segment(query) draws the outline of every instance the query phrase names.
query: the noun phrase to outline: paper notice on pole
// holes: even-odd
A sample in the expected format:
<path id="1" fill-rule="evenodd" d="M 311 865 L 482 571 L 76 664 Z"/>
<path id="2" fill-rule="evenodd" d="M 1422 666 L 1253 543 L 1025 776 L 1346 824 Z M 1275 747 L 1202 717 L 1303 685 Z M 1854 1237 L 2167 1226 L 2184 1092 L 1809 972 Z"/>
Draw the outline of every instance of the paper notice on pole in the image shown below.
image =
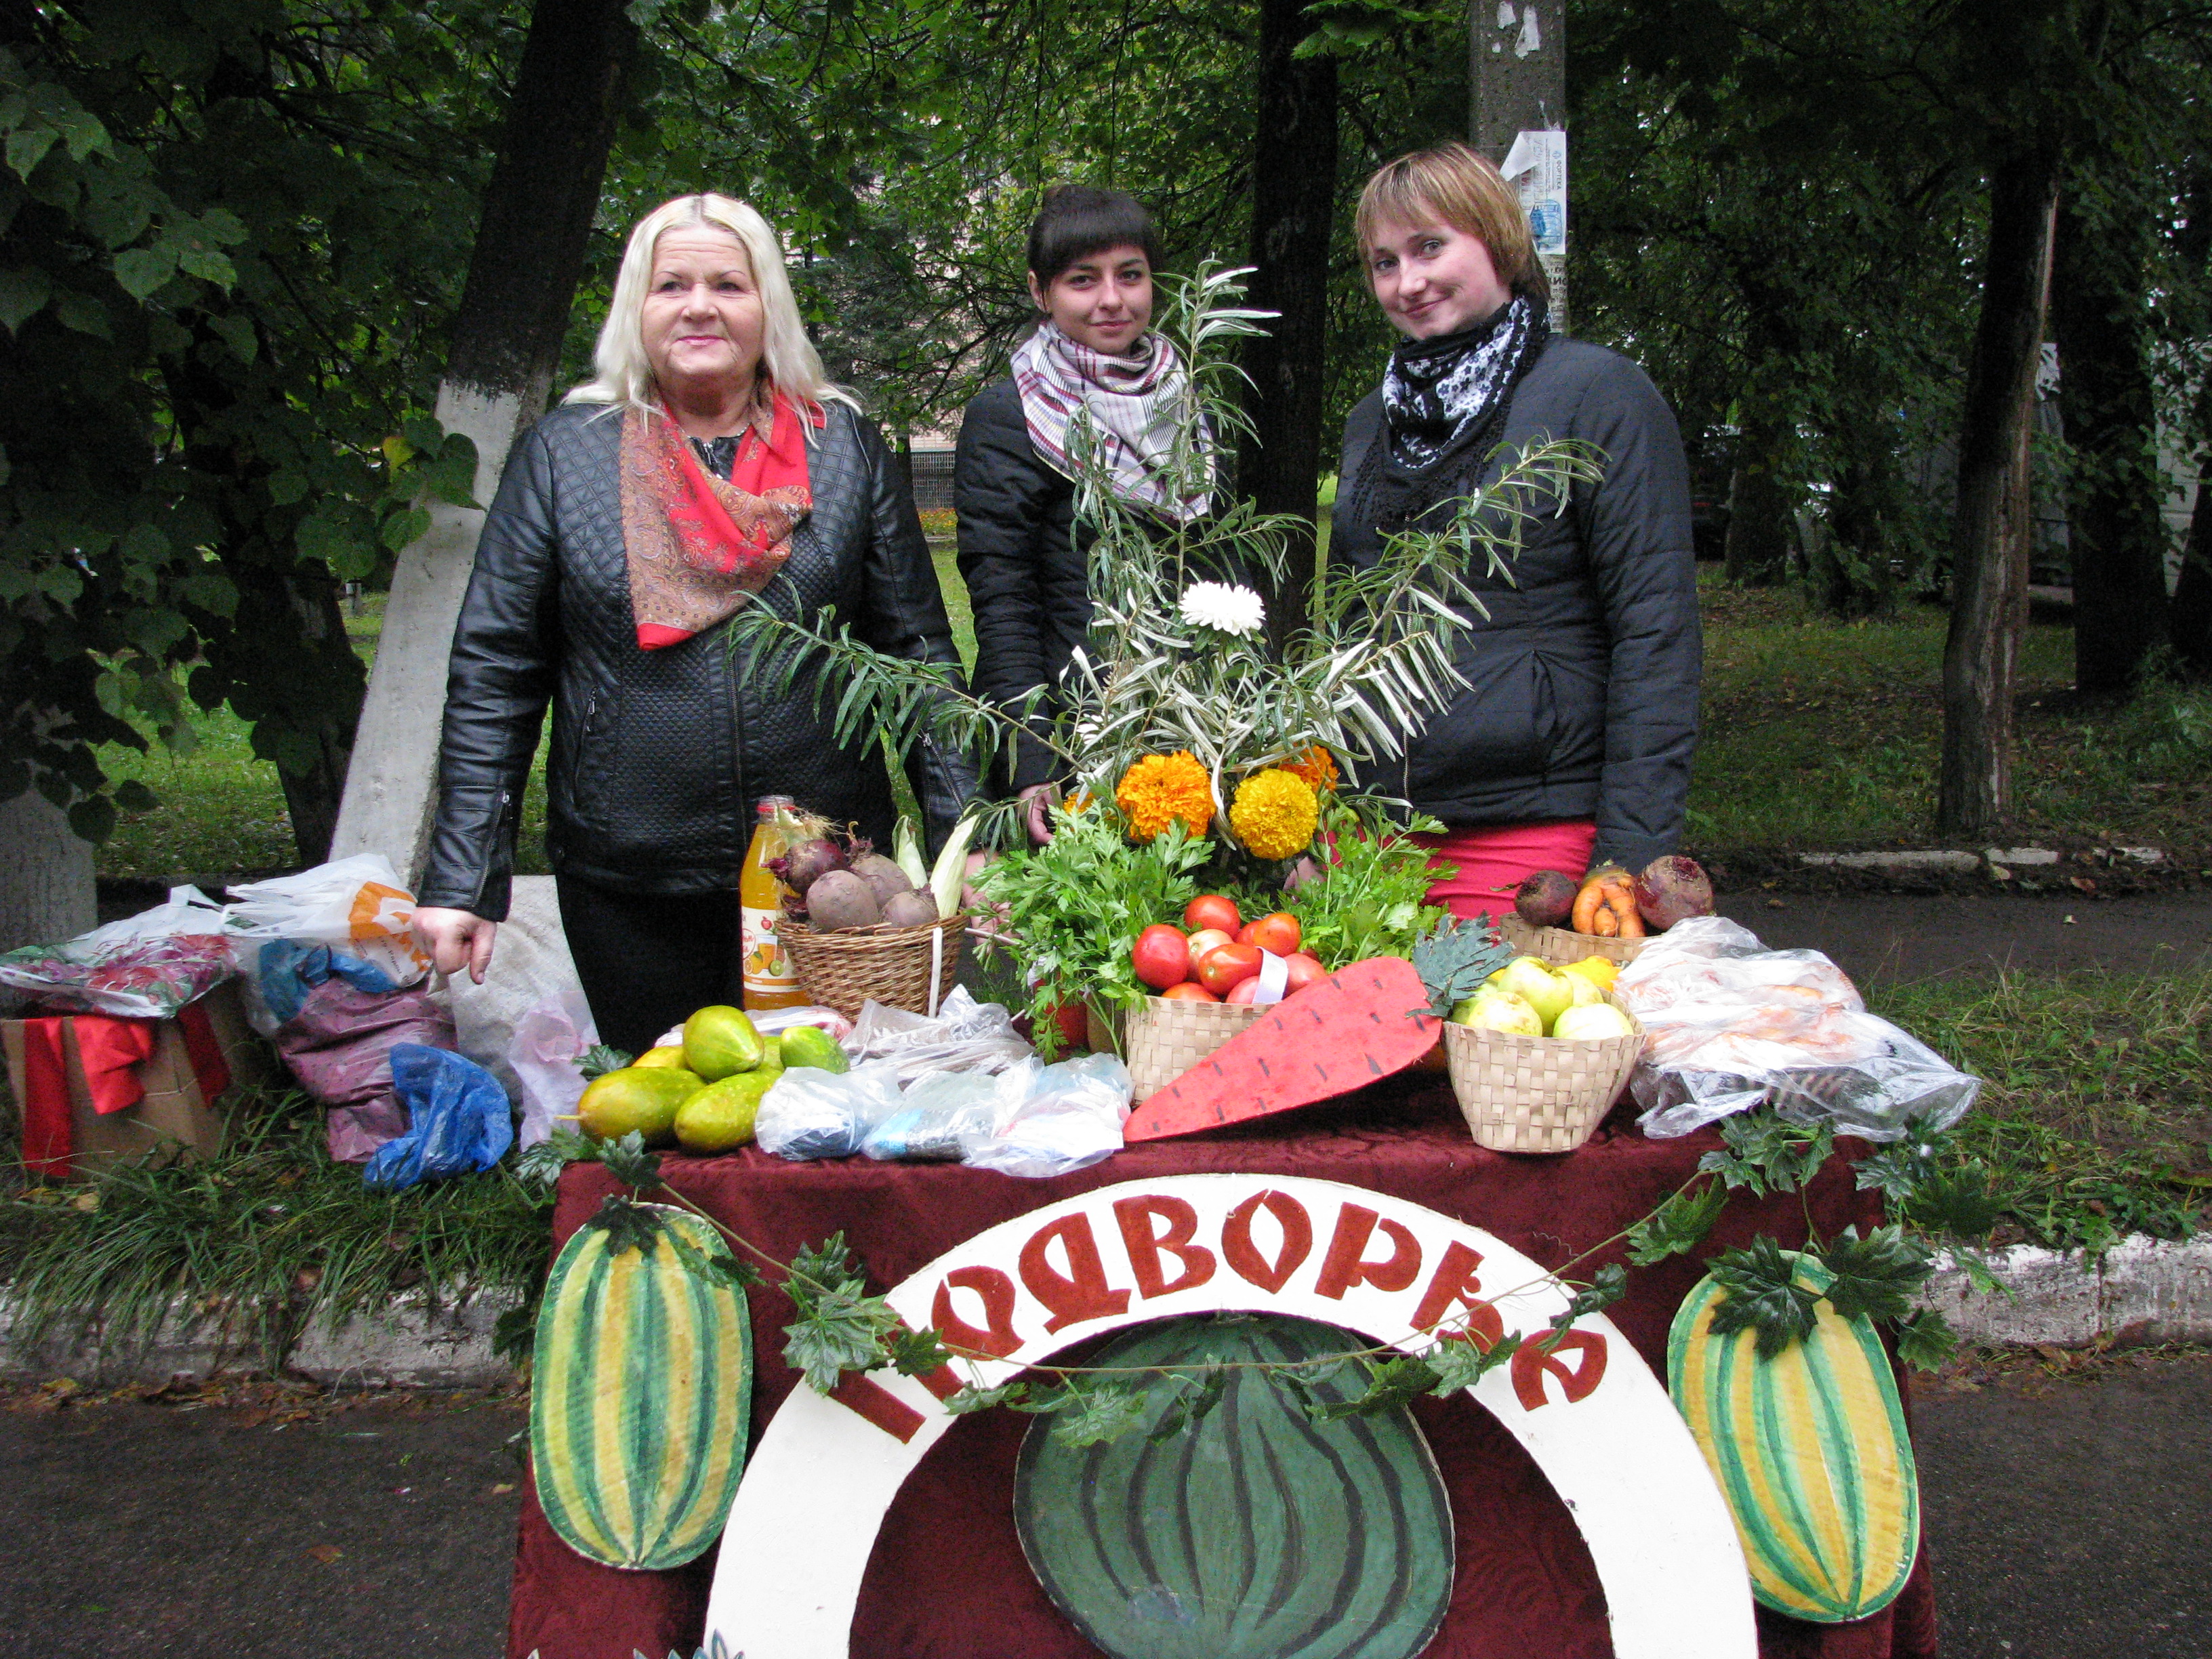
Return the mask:
<path id="1" fill-rule="evenodd" d="M 1566 246 L 1567 173 L 1567 136 L 1563 130 L 1521 131 L 1516 136 L 1500 171 L 1516 186 L 1522 204 L 1528 216 L 1537 252 L 1541 255 L 1565 255 Z"/>

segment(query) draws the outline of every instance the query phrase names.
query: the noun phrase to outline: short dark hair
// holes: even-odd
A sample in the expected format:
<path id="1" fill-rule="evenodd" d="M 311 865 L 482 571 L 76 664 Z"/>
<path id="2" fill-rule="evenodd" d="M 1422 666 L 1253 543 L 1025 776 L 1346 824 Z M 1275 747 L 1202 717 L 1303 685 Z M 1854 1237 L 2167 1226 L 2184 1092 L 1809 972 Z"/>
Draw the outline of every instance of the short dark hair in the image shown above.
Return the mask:
<path id="1" fill-rule="evenodd" d="M 1123 191 L 1082 185 L 1060 185 L 1047 190 L 1028 235 L 1027 267 L 1041 286 L 1048 287 L 1056 277 L 1081 258 L 1123 245 L 1138 246 L 1156 270 L 1162 262 L 1158 231 L 1149 211 L 1133 197 Z"/>

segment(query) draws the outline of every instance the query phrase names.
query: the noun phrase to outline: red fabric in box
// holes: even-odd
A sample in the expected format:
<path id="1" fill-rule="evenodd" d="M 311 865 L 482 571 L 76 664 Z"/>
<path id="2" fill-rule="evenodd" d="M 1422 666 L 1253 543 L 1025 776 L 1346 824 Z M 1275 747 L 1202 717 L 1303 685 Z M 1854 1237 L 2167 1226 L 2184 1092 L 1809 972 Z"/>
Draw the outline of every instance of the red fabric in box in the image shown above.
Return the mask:
<path id="1" fill-rule="evenodd" d="M 779 1259 L 842 1228 L 879 1288 L 896 1283 L 957 1243 L 1040 1206 L 1120 1182 L 1199 1173 L 1257 1171 L 1344 1182 L 1392 1194 L 1492 1231 L 1536 1260 L 1555 1267 L 1618 1232 L 1687 1178 L 1716 1133 L 1652 1142 L 1618 1115 L 1577 1153 L 1540 1158 L 1496 1154 L 1473 1146 L 1446 1093 L 1431 1085 L 1290 1113 L 1192 1139 L 1146 1143 L 1078 1174 L 1036 1182 L 952 1166 L 879 1164 L 860 1158 L 793 1165 L 749 1148 L 728 1158 L 664 1159 L 665 1176 L 684 1195 Z M 990 1412 L 955 1425 L 908 1480 L 878 1535 L 856 1613 L 851 1650 L 856 1659 L 1096 1659 L 1096 1651 L 1058 1614 L 1025 1565 L 1012 1521 L 1012 1470 L 1027 1417 Z M 1424 1659 L 1599 1659 L 1611 1651 L 1602 1595 L 1572 1519 L 1532 1462 L 1481 1407 L 1461 1398 L 1418 1407 L 1453 1500 L 1458 1572 L 1450 1614 Z M 672 1573 L 624 1573 L 583 1560 L 559 1541 L 526 1494 L 514 1581 L 509 1659 L 614 1659 L 692 1653 L 701 1638 L 714 1553 Z M 1759 1614 L 1763 1659 L 1935 1659 L 1933 1592 L 1924 1560 L 1893 1607 L 1853 1626 L 1820 1626 Z M 1632 1273 L 1631 1295 L 1608 1314 L 1662 1378 L 1668 1326 L 1701 1269 L 1681 1259 Z M 799 1378 L 779 1358 L 791 1304 L 773 1289 L 750 1291 L 757 1353 L 755 1436 Z M 1739 1194 L 1711 1241 L 1717 1249 L 1769 1231 L 1788 1245 L 1803 1242 L 1805 1221 L 1797 1194 L 1756 1201 Z M 1878 1201 L 1835 1164 L 1814 1182 L 1808 1205 L 1823 1232 L 1879 1220 Z M 596 1164 L 563 1175 L 554 1227 L 556 1249 L 616 1186 Z M 1577 1272 L 1620 1257 L 1617 1245 Z"/>

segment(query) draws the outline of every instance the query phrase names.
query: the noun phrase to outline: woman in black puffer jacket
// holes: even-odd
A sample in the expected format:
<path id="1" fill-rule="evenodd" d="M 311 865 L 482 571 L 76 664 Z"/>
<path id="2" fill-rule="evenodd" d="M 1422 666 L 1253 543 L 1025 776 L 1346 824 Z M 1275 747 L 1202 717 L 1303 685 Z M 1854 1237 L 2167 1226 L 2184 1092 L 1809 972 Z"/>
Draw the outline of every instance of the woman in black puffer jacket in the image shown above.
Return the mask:
<path id="1" fill-rule="evenodd" d="M 1362 781 L 1443 821 L 1448 833 L 1428 839 L 1434 863 L 1458 866 L 1430 896 L 1464 915 L 1501 910 L 1527 873 L 1548 867 L 1572 875 L 1608 861 L 1634 871 L 1678 846 L 1697 732 L 1701 655 L 1686 465 L 1674 417 L 1648 377 L 1624 356 L 1549 332 L 1547 284 L 1517 195 L 1488 161 L 1455 143 L 1398 160 L 1370 179 L 1358 207 L 1358 234 L 1376 301 L 1403 335 L 1381 387 L 1355 408 L 1346 425 L 1329 554 L 1331 562 L 1371 565 L 1390 531 L 1448 522 L 1454 501 L 1497 474 L 1503 459 L 1551 440 L 1578 440 L 1601 452 L 1602 480 L 1576 488 L 1564 511 L 1529 520 L 1509 577 L 1474 580 L 1487 610 L 1458 647 L 1457 666 L 1468 684 L 1409 739 L 1402 758 L 1364 770 Z"/>
<path id="2" fill-rule="evenodd" d="M 888 845 L 895 815 L 889 779 L 874 745 L 839 746 L 805 680 L 781 698 L 745 683 L 717 625 L 749 601 L 810 617 L 829 607 L 878 650 L 957 665 L 944 605 L 910 495 L 878 430 L 824 377 L 799 319 L 773 232 L 750 206 L 712 194 L 676 199 L 647 216 L 632 234 L 598 348 L 599 374 L 518 442 L 487 518 L 453 641 L 441 753 L 441 799 L 416 924 L 442 970 L 483 975 L 507 896 L 523 793 L 548 701 L 553 707 L 547 840 L 568 944 L 603 1040 L 635 1052 L 703 1003 L 738 1000 L 745 917 L 735 888 L 761 797 L 775 793 Z M 933 842 L 946 835 L 975 784 L 965 760 L 922 743 L 908 769 Z"/>
<path id="3" fill-rule="evenodd" d="M 1174 500 L 1156 477 L 1188 380 L 1172 346 L 1149 330 L 1158 243 L 1151 215 L 1127 193 L 1081 185 L 1050 190 L 1030 232 L 1027 252 L 1030 295 L 1045 320 L 1015 355 L 1012 376 L 986 389 L 966 409 L 958 441 L 954 484 L 959 568 L 972 601 L 977 645 L 974 690 L 1002 706 L 1018 706 L 1038 685 L 1048 688 L 1033 714 L 1033 731 L 1048 730 L 1056 705 L 1054 689 L 1090 624 L 1087 561 L 1091 536 L 1074 521 L 1075 488 L 1067 456 L 1067 425 L 1079 414 L 1092 422 L 1121 495 L 1164 523 L 1182 523 L 1207 511 L 1207 499 Z M 1000 784 L 1027 801 L 1027 828 L 1036 842 L 1049 838 L 1046 808 L 1058 789 L 1059 761 L 1035 736 L 1019 736 Z"/>

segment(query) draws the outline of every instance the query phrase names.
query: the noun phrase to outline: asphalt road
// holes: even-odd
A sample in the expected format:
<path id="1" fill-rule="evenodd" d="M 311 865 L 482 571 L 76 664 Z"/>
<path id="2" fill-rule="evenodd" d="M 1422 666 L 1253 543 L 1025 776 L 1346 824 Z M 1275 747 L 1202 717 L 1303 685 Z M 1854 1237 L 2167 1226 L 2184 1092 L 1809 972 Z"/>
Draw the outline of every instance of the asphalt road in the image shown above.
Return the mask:
<path id="1" fill-rule="evenodd" d="M 499 1659 L 516 1505 L 514 1465 L 502 1444 L 524 1420 L 511 1404 L 453 1409 L 387 1399 L 316 1422 L 278 1425 L 240 1411 L 122 1404 L 0 1416 L 0 1653 L 57 1659 L 161 1655 L 162 1659 Z M 2002 1375 L 1966 1392 L 1923 1383 L 1914 1389 L 1926 1533 L 1936 1568 L 1946 1659 L 2203 1659 L 2212 1643 L 2212 1358 L 2108 1359 L 2087 1376 Z"/>

